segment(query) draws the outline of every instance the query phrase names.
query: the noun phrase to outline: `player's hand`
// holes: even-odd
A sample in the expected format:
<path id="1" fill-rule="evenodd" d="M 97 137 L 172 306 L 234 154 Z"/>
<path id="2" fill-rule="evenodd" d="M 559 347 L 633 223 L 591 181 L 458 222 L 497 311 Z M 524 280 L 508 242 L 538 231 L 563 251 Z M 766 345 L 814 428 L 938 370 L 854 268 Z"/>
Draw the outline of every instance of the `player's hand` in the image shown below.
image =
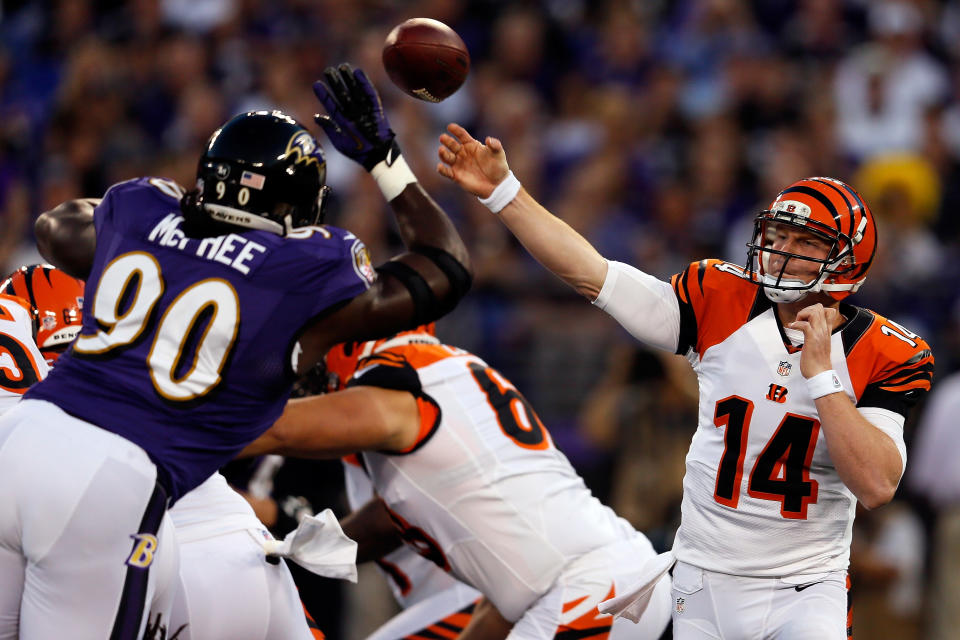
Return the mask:
<path id="1" fill-rule="evenodd" d="M 842 322 L 842 317 L 837 309 L 826 307 L 818 303 L 801 309 L 797 315 L 796 320 L 789 325 L 790 328 L 800 330 L 804 333 L 804 343 L 801 354 L 801 373 L 806 379 L 823 372 L 832 369 L 831 354 L 831 337 L 833 329 Z"/>
<path id="2" fill-rule="evenodd" d="M 497 138 L 487 137 L 484 145 L 475 139 L 460 125 L 451 122 L 447 128 L 449 134 L 445 133 L 440 136 L 441 145 L 437 151 L 441 162 L 436 166 L 439 174 L 454 181 L 462 188 L 472 194 L 484 198 L 489 197 L 495 188 L 508 174 L 509 168 L 501 142 Z"/>
<path id="3" fill-rule="evenodd" d="M 387 157 L 390 150 L 394 148 L 394 156 L 399 156 L 399 149 L 395 147 L 395 135 L 390 127 L 378 93 L 363 71 L 344 63 L 335 68 L 329 66 L 324 72 L 324 80 L 315 82 L 313 86 L 314 92 L 328 114 L 315 114 L 315 120 L 336 148 L 343 154 L 361 164 L 368 171 Z"/>

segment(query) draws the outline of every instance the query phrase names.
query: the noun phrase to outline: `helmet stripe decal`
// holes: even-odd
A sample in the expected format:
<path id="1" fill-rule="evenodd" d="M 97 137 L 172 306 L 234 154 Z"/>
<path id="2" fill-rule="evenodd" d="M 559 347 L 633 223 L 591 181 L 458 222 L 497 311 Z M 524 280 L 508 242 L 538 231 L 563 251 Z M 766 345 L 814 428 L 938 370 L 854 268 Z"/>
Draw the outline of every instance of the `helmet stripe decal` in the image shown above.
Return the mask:
<path id="1" fill-rule="evenodd" d="M 793 186 L 781 192 L 781 196 L 791 193 L 802 193 L 813 197 L 826 207 L 829 213 L 833 216 L 837 229 L 840 230 L 841 226 L 841 221 L 839 213 L 833 203 L 822 193 L 810 187 L 802 186 Z"/>
<path id="2" fill-rule="evenodd" d="M 849 228 L 847 232 L 848 237 L 853 238 L 855 232 L 854 223 L 854 207 L 850 200 L 844 192 L 845 190 L 855 197 L 862 211 L 864 210 L 862 204 L 849 187 L 843 183 L 836 184 L 830 181 L 816 179 L 815 181 L 833 189 L 841 196 L 847 205 L 850 214 L 849 219 Z M 841 188 L 841 186 L 846 188 Z"/>
<path id="3" fill-rule="evenodd" d="M 39 306 L 35 296 L 33 281 L 34 274 L 36 273 L 37 266 L 31 266 L 24 275 L 24 282 L 27 289 L 27 300 L 30 304 L 32 308 L 36 310 Z"/>

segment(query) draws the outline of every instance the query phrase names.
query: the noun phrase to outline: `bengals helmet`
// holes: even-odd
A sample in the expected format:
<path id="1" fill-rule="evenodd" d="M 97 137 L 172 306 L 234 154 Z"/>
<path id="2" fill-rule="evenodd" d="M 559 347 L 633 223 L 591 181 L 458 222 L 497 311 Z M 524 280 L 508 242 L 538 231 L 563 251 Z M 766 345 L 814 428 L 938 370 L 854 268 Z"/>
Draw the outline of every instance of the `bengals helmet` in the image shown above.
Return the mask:
<path id="1" fill-rule="evenodd" d="M 279 111 L 257 111 L 236 115 L 212 134 L 198 163 L 197 182 L 199 193 L 197 203 L 206 214 L 215 221 L 250 228 L 270 231 L 282 236 L 299 227 L 321 224 L 324 200 L 329 188 L 325 186 L 326 172 L 325 156 L 320 146 L 311 133 L 293 118 Z"/>
<path id="2" fill-rule="evenodd" d="M 331 392 L 345 388 L 346 384 L 357 369 L 359 361 L 373 354 L 399 345 L 420 343 L 427 344 L 438 344 L 439 342 L 435 336 L 435 323 L 429 323 L 407 331 L 403 331 L 381 339 L 362 342 L 347 342 L 336 345 L 326 354 L 325 361 L 328 379 L 327 390 Z"/>
<path id="3" fill-rule="evenodd" d="M 793 302 L 812 292 L 822 291 L 837 301 L 860 289 L 876 252 L 878 241 L 876 224 L 872 213 L 860 194 L 844 182 L 832 178 L 812 177 L 797 181 L 779 193 L 768 208 L 756 216 L 752 241 L 747 244 L 748 249 L 746 270 L 749 277 L 763 287 L 766 297 L 775 302 Z M 778 225 L 786 225 L 809 232 L 827 243 L 829 250 L 825 258 L 815 258 L 773 248 L 773 239 Z M 796 264 L 793 260 L 819 264 L 817 275 L 807 282 L 785 275 L 787 268 Z M 769 259 L 772 254 L 783 256 L 785 261 L 776 273 L 771 271 Z"/>
<path id="4" fill-rule="evenodd" d="M 84 292 L 83 282 L 50 265 L 33 265 L 21 267 L 0 284 L 0 292 L 19 297 L 29 303 L 33 319 L 35 340 L 41 352 L 50 364 L 56 361 L 78 335 L 81 329 Z"/>

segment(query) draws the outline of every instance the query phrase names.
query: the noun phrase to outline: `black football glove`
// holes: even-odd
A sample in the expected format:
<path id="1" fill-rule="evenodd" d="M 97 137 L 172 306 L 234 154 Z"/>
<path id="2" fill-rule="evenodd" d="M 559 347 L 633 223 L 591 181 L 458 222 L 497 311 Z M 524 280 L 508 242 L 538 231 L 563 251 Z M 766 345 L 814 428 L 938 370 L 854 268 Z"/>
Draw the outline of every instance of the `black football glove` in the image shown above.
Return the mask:
<path id="1" fill-rule="evenodd" d="M 324 131 L 338 151 L 361 164 L 368 171 L 388 157 L 390 150 L 394 150 L 391 158 L 399 156 L 394 133 L 390 127 L 378 93 L 363 71 L 344 63 L 335 68 L 329 66 L 324 72 L 325 81 L 316 81 L 313 86 L 315 94 L 327 111 L 327 115 L 317 114 L 314 119 Z"/>

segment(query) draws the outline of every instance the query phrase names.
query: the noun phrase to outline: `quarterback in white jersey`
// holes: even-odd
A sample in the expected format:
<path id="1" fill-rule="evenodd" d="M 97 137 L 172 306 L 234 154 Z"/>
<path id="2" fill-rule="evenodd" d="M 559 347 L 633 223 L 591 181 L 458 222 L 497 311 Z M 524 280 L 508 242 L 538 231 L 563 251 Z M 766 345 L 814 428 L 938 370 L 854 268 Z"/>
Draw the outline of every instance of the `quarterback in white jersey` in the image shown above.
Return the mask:
<path id="1" fill-rule="evenodd" d="M 502 616 L 510 638 L 658 638 L 668 622 L 668 582 L 664 578 L 639 626 L 599 614 L 596 604 L 620 591 L 655 553 L 650 541 L 591 494 L 523 396 L 507 379 L 473 354 L 441 343 L 425 328 L 385 340 L 341 345 L 327 354 L 327 368 L 349 384 L 345 391 L 290 402 L 280 420 L 244 453 L 273 452 L 322 457 L 358 450 L 395 535 L 450 574 L 480 591 Z M 472 638 L 470 625 L 460 638 Z"/>
<path id="2" fill-rule="evenodd" d="M 393 640 L 413 635 L 421 635 L 424 630 L 437 633 L 437 626 L 449 632 L 461 632 L 469 622 L 476 602 L 482 597 L 481 593 L 453 577 L 435 564 L 420 555 L 412 548 L 404 545 L 374 561 L 387 580 L 392 593 L 402 611 L 374 631 L 366 640 Z M 353 513 L 342 521 L 344 530 L 349 536 L 354 527 L 368 527 L 364 506 L 376 498 L 372 482 L 358 454 L 352 454 L 342 459 L 347 501 Z"/>
<path id="3" fill-rule="evenodd" d="M 843 302 L 863 284 L 877 246 L 876 222 L 861 196 L 847 184 L 831 178 L 806 178 L 786 187 L 756 219 L 745 268 L 711 259 L 696 263 L 666 283 L 625 264 L 606 261 L 584 238 L 533 200 L 509 170 L 501 142 L 490 137 L 483 145 L 455 123 L 441 137 L 438 172 L 482 199 L 538 260 L 647 344 L 686 356 L 700 378 L 699 424 L 686 459 L 681 525 L 674 544 L 674 638 L 735 638 L 840 639 L 849 631 L 846 574 L 856 501 L 871 509 L 891 500 L 907 463 L 902 429 L 908 412 L 930 388 L 934 359 L 925 341 L 907 329 L 875 313 Z"/>

